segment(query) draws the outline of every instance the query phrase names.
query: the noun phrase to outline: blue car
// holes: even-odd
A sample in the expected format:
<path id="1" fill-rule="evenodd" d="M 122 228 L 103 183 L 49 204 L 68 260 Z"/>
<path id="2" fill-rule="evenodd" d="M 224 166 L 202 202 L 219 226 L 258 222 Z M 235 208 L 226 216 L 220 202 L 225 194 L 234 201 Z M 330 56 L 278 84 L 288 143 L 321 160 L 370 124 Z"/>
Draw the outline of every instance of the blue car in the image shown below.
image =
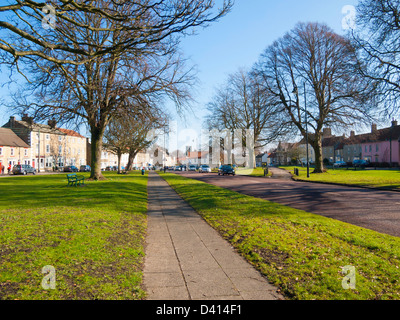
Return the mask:
<path id="1" fill-rule="evenodd" d="M 79 171 L 82 172 L 89 172 L 91 171 L 91 167 L 88 165 L 81 165 Z"/>
<path id="2" fill-rule="evenodd" d="M 233 176 L 235 175 L 235 171 L 233 167 L 230 165 L 221 165 L 218 170 L 218 175 L 227 175 L 232 174 Z"/>
<path id="3" fill-rule="evenodd" d="M 365 160 L 354 160 L 353 162 L 353 166 L 356 167 L 363 167 L 369 164 L 369 162 Z"/>
<path id="4" fill-rule="evenodd" d="M 75 166 L 72 165 L 64 167 L 64 172 L 77 172 L 80 170 Z"/>

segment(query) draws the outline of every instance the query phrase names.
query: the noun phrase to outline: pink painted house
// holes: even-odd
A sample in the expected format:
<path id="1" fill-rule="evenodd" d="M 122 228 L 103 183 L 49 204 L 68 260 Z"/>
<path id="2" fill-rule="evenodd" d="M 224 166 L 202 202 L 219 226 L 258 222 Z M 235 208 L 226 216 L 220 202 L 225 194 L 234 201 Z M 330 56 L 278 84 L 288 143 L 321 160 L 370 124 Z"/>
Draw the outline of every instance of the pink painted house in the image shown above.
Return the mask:
<path id="1" fill-rule="evenodd" d="M 362 159 L 367 160 L 372 163 L 391 163 L 396 165 L 400 165 L 400 150 L 399 146 L 400 142 L 400 127 L 397 123 L 397 121 L 392 121 L 392 125 L 391 127 L 378 130 L 376 125 L 372 124 L 371 133 L 360 135 L 360 143 L 362 155 Z"/>

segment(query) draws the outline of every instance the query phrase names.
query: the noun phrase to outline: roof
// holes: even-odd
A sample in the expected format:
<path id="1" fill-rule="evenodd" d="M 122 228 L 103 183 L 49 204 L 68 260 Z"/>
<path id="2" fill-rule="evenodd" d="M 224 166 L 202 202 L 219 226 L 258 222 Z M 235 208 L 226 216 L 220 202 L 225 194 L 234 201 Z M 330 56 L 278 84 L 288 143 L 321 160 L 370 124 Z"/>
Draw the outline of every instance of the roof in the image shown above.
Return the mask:
<path id="1" fill-rule="evenodd" d="M 69 136 L 77 137 L 82 138 L 86 138 L 75 131 L 69 129 L 57 128 L 57 129 L 63 133 L 64 133 Z"/>
<path id="2" fill-rule="evenodd" d="M 36 123 L 34 122 L 30 123 L 26 121 L 20 120 L 14 120 L 13 128 L 21 127 L 21 126 L 26 128 L 34 132 L 49 133 L 62 135 L 66 134 L 62 132 L 57 128 L 55 128 L 45 124 Z M 7 128 L 11 128 L 10 120 L 8 123 L 3 126 L 3 127 Z"/>
<path id="3" fill-rule="evenodd" d="M 210 153 L 207 151 L 194 151 L 192 152 L 188 152 L 187 159 L 200 159 L 205 157 Z"/>
<path id="4" fill-rule="evenodd" d="M 0 128 L 0 146 L 4 146 L 17 147 L 29 148 L 29 145 L 27 144 L 20 138 L 10 129 L 6 128 Z"/>
<path id="5" fill-rule="evenodd" d="M 379 142 L 393 140 L 399 140 L 400 138 L 400 125 L 395 125 L 397 126 L 393 126 L 377 130 L 373 132 L 369 133 L 351 136 L 345 140 L 345 144 L 348 145 L 367 143 L 375 142 Z"/>
<path id="6" fill-rule="evenodd" d="M 340 145 L 342 145 L 345 138 L 346 137 L 340 136 L 330 136 L 332 137 L 323 138 L 322 143 L 322 147 L 330 147 L 334 146 L 337 147 Z"/>

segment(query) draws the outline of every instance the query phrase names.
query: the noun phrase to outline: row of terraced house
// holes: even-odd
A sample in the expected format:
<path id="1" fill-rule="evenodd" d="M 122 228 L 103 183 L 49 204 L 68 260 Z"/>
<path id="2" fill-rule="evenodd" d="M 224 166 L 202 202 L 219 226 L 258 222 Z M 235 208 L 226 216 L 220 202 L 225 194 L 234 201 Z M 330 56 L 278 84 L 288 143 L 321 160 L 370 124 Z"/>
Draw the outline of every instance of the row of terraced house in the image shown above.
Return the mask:
<path id="1" fill-rule="evenodd" d="M 325 128 L 323 132 L 322 147 L 322 153 L 324 162 L 333 163 L 339 161 L 350 163 L 356 160 L 365 160 L 372 164 L 380 166 L 399 166 L 400 162 L 400 127 L 394 119 L 389 127 L 378 129 L 376 124 L 372 124 L 370 132 L 358 135 L 352 130 L 349 135 L 333 136 L 330 128 Z M 277 164 L 286 165 L 293 163 L 293 159 L 297 159 L 305 164 L 307 156 L 305 140 L 303 138 L 300 142 L 294 143 L 279 142 L 277 148 L 269 153 L 268 162 Z M 309 160 L 312 164 L 315 160 L 315 156 L 313 148 L 309 145 Z"/>
<path id="2" fill-rule="evenodd" d="M 90 140 L 73 130 L 56 127 L 56 121 L 50 120 L 45 124 L 35 123 L 32 118 L 25 115 L 20 120 L 16 120 L 14 116 L 10 117 L 8 122 L 0 128 L 0 163 L 6 167 L 18 164 L 28 164 L 40 171 L 52 171 L 71 165 L 78 167 L 82 165 L 90 165 Z M 104 149 L 102 153 L 101 166 L 104 169 L 110 166 L 116 166 L 118 162 L 117 156 L 108 150 Z M 142 159 L 144 154 L 140 153 L 137 156 L 138 166 L 144 166 L 147 159 Z M 122 166 L 127 162 L 127 155 L 123 155 Z"/>

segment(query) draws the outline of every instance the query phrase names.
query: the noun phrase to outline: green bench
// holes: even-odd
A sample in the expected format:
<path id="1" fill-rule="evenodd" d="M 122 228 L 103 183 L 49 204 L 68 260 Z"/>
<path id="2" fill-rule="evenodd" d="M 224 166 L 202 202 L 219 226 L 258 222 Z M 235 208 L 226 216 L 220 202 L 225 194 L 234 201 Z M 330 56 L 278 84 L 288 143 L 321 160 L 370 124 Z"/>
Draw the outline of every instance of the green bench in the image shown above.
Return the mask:
<path id="1" fill-rule="evenodd" d="M 67 174 L 68 186 L 70 186 L 75 185 L 75 186 L 79 185 L 84 184 L 84 176 L 79 175 L 79 176 L 75 173 L 71 174 Z"/>

